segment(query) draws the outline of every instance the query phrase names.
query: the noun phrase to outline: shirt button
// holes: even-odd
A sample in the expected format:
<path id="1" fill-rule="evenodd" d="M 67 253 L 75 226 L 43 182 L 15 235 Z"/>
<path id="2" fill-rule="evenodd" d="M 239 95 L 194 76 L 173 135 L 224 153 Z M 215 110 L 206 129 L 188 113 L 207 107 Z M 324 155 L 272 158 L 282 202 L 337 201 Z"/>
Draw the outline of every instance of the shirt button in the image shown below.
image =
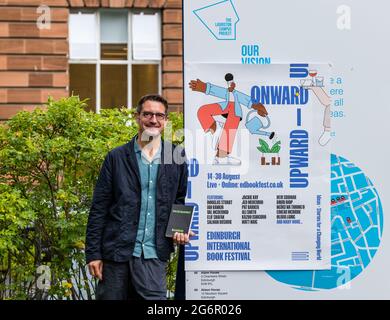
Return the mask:
<path id="1" fill-rule="evenodd" d="M 149 196 L 150 200 L 152 197 L 153 196 Z"/>

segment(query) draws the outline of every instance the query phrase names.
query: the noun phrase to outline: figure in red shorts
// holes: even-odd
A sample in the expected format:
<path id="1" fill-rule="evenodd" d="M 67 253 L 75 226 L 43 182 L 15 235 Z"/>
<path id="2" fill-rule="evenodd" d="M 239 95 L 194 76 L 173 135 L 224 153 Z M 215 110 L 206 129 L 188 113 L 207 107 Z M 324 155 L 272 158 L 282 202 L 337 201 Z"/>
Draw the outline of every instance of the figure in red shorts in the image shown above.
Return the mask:
<path id="1" fill-rule="evenodd" d="M 223 99 L 221 102 L 204 105 L 199 108 L 197 115 L 201 125 L 205 132 L 210 132 L 213 136 L 212 142 L 213 148 L 216 152 L 213 164 L 218 165 L 240 165 L 242 161 L 231 156 L 237 129 L 242 118 L 242 113 L 241 104 L 249 109 L 255 109 L 260 116 L 265 117 L 268 113 L 264 105 L 260 103 L 252 104 L 251 97 L 239 91 L 235 90 L 236 85 L 233 81 L 233 75 L 230 73 L 226 73 L 225 78 L 228 87 L 222 87 L 209 83 L 205 83 L 198 79 L 190 81 L 189 86 L 193 91 L 197 91 Z M 227 119 L 223 124 L 213 118 L 217 115 L 221 115 Z"/>

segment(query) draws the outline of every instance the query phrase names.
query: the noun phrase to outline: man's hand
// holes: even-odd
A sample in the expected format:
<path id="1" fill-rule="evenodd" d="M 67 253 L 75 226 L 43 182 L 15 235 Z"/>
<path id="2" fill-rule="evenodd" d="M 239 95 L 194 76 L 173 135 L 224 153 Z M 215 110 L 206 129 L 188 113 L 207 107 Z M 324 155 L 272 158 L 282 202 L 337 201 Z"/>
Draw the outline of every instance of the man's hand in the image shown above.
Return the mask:
<path id="1" fill-rule="evenodd" d="M 94 277 L 96 277 L 100 280 L 102 280 L 102 276 L 103 262 L 102 260 L 93 260 L 95 261 L 91 261 L 88 265 L 89 270 L 90 274 Z"/>
<path id="2" fill-rule="evenodd" d="M 195 235 L 195 233 L 194 232 L 190 230 L 188 234 L 181 233 L 175 232 L 173 239 L 174 243 L 179 245 L 183 245 L 189 242 L 189 238 Z"/>
<path id="3" fill-rule="evenodd" d="M 189 83 L 189 87 L 194 91 L 203 92 L 203 93 L 206 92 L 207 84 L 203 82 L 199 79 L 195 80 L 191 80 Z"/>
<path id="4" fill-rule="evenodd" d="M 252 104 L 252 108 L 256 110 L 257 110 L 257 112 L 260 116 L 264 117 L 269 114 L 268 113 L 264 105 L 260 103 L 255 103 L 257 104 Z"/>

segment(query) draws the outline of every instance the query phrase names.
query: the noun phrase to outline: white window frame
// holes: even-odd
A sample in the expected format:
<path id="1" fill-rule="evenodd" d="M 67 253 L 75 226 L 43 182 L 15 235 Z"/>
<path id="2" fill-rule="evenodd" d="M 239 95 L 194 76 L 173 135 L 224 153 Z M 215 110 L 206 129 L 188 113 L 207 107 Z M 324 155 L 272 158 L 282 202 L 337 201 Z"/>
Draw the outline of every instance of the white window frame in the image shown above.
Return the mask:
<path id="1" fill-rule="evenodd" d="M 94 13 L 96 16 L 96 43 L 97 59 L 69 59 L 69 64 L 96 64 L 96 113 L 100 113 L 101 107 L 101 65 L 127 65 L 127 102 L 126 104 L 128 109 L 132 109 L 132 65 L 139 64 L 153 64 L 158 65 L 158 93 L 161 94 L 162 90 L 162 60 L 132 60 L 132 53 L 133 49 L 132 40 L 132 14 L 140 12 L 151 13 L 157 13 L 159 25 L 161 25 L 161 12 L 157 10 L 146 9 L 132 10 L 127 10 L 128 16 L 127 25 L 128 27 L 127 60 L 101 60 L 100 25 L 100 13 L 103 11 L 113 10 L 124 11 L 123 9 L 101 9 L 94 11 L 80 9 L 82 10 L 71 10 L 72 14 L 80 12 L 85 13 Z M 160 35 L 160 40 L 161 52 L 162 50 L 162 35 Z"/>

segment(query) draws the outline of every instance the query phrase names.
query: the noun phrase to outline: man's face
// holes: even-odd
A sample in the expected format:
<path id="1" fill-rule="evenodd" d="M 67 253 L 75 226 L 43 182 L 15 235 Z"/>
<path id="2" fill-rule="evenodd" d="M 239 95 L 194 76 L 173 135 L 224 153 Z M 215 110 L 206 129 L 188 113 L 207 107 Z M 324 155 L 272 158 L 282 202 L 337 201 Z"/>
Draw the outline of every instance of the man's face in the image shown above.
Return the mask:
<path id="1" fill-rule="evenodd" d="M 140 113 L 136 115 L 136 119 L 139 126 L 141 137 L 155 137 L 160 135 L 164 129 L 167 123 L 167 120 L 165 112 L 165 108 L 163 104 L 159 102 L 155 101 L 146 101 L 143 105 L 142 109 Z"/>

